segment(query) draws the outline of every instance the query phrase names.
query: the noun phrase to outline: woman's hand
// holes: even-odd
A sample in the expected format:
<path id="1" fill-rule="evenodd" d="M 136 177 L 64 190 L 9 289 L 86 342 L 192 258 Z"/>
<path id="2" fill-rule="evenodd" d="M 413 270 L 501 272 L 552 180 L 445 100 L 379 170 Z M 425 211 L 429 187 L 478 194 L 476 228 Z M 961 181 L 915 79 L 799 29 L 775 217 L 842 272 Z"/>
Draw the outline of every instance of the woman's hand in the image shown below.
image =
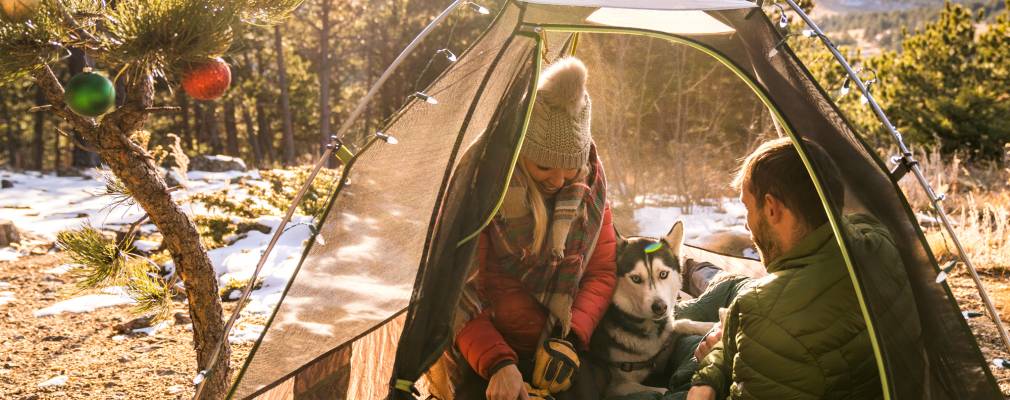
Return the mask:
<path id="1" fill-rule="evenodd" d="M 487 400 L 527 400 L 529 399 L 525 389 L 522 376 L 515 364 L 511 364 L 496 371 L 491 377 L 486 392 Z"/>
<path id="2" fill-rule="evenodd" d="M 686 398 L 688 400 L 715 400 L 716 394 L 714 389 L 710 386 L 693 386 L 689 391 Z"/>
<path id="3" fill-rule="evenodd" d="M 696 358 L 699 362 L 707 356 L 712 349 L 720 340 L 722 336 L 721 323 L 716 323 L 714 327 L 704 336 L 695 351 L 694 354 Z"/>

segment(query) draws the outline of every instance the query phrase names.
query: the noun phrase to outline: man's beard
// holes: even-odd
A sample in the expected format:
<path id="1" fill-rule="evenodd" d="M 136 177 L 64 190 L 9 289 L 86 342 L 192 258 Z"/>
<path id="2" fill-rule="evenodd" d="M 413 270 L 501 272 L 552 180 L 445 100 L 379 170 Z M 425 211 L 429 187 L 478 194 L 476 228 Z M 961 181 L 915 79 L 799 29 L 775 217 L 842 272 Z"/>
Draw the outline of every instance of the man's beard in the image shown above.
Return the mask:
<path id="1" fill-rule="evenodd" d="M 777 236 L 772 229 L 765 218 L 760 218 L 756 227 L 752 230 L 751 235 L 753 241 L 757 247 L 760 256 L 763 264 L 767 265 L 781 255 L 781 247 Z"/>

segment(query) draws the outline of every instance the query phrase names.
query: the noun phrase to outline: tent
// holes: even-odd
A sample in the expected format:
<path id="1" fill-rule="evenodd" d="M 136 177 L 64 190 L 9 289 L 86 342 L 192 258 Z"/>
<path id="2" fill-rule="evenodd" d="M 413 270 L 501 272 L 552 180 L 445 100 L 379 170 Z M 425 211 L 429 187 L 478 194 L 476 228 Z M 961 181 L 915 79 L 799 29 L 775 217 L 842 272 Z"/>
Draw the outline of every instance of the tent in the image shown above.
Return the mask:
<path id="1" fill-rule="evenodd" d="M 893 174 L 857 133 L 785 43 L 784 35 L 754 3 L 741 0 L 508 0 L 479 39 L 418 96 L 393 117 L 382 131 L 399 139 L 395 146 L 380 142 L 381 135 L 353 145 L 357 149 L 291 281 L 237 377 L 231 398 L 409 398 L 409 391 L 427 391 L 425 375 L 452 341 L 449 325 L 475 250 L 475 237 L 496 213 L 518 156 L 542 66 L 561 55 L 576 52 L 590 67 L 590 90 L 594 103 L 593 131 L 607 171 L 618 225 L 633 233 L 636 222 L 663 218 L 647 214 L 661 204 L 723 212 L 733 204 L 708 201 L 731 196 L 712 180 L 726 180 L 734 162 L 762 139 L 782 135 L 792 137 L 818 187 L 843 251 L 870 335 L 886 399 L 1001 399 L 997 385 L 948 286 L 937 282 L 939 267 Z M 873 215 L 888 228 L 903 259 L 903 270 L 876 266 L 873 255 L 851 251 L 834 209 L 843 202 L 843 213 L 860 212 Z M 820 166 L 807 158 L 803 139 L 822 146 L 844 173 L 845 193 L 829 193 L 818 177 Z M 692 257 L 747 269 L 755 262 L 720 255 L 710 249 L 692 248 Z M 735 124 L 743 118 L 751 125 Z"/>

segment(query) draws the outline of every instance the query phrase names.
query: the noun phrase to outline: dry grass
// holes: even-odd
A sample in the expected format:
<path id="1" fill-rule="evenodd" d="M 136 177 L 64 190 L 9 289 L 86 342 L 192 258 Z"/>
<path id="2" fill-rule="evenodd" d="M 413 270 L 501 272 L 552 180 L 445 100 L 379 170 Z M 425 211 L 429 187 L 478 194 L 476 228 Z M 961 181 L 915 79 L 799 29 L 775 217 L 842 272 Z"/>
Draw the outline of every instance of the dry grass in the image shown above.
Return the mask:
<path id="1" fill-rule="evenodd" d="M 967 162 L 960 156 L 943 157 L 935 150 L 920 151 L 916 156 L 927 179 L 938 194 L 946 194 L 946 199 L 942 203 L 957 236 L 965 250 L 967 256 L 980 271 L 1002 276 L 1010 272 L 1010 169 L 993 162 Z M 910 173 L 898 183 L 915 211 L 932 217 L 937 217 L 931 206 L 929 197 Z M 954 259 L 958 253 L 954 243 L 941 225 L 926 226 L 926 234 L 935 255 L 942 261 Z"/>

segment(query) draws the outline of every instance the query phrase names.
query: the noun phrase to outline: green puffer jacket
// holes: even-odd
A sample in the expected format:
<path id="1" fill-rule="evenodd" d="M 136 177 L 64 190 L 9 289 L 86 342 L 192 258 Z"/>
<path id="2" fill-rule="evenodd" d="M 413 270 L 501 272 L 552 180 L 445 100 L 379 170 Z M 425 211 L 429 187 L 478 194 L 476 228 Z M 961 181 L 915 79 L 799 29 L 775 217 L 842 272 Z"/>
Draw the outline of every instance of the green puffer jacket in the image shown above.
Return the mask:
<path id="1" fill-rule="evenodd" d="M 700 369 L 692 380 L 692 385 L 709 385 L 716 389 L 718 399 L 874 399 L 882 397 L 877 366 L 863 316 L 842 255 L 830 225 L 825 224 L 811 233 L 788 252 L 767 265 L 768 275 L 742 291 L 732 304 L 723 331 L 723 339 L 700 364 Z M 886 229 L 869 216 L 853 214 L 843 225 L 852 244 L 876 253 L 881 265 L 900 265 L 901 260 Z"/>

